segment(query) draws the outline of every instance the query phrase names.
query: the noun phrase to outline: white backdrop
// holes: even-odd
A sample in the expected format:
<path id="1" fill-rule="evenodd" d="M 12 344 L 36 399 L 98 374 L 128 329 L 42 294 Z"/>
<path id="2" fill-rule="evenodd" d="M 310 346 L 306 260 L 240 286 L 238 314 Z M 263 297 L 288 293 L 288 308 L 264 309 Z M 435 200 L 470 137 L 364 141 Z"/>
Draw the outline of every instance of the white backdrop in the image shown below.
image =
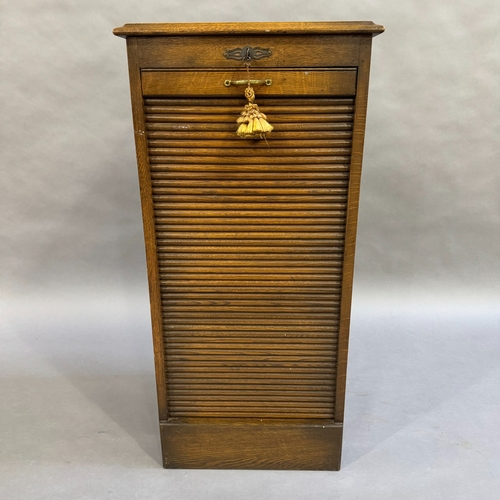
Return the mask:
<path id="1" fill-rule="evenodd" d="M 326 493 L 332 498 L 389 498 L 433 498 L 431 491 L 466 499 L 482 488 L 478 498 L 494 498 L 498 487 L 498 436 L 488 436 L 487 424 L 499 421 L 498 378 L 500 282 L 500 5 L 497 0 L 455 1 L 405 0 L 215 1 L 45 0 L 3 1 L 0 6 L 1 184 L 0 229 L 2 349 L 0 355 L 1 412 L 0 491 L 2 498 L 126 498 L 163 498 L 165 485 L 172 489 L 172 497 L 313 498 Z M 356 265 L 345 456 L 347 463 L 340 474 L 309 476 L 293 473 L 195 473 L 190 481 L 159 469 L 159 459 L 145 262 L 124 40 L 111 35 L 112 28 L 131 22 L 295 21 L 371 20 L 386 27 L 386 33 L 374 38 Z M 456 399 L 438 427 L 424 420 L 445 401 Z M 435 466 L 433 478 L 419 496 L 415 491 L 419 476 Z M 409 442 L 396 441 L 385 455 L 380 446 L 401 433 Z M 457 411 L 465 393 L 476 385 L 478 390 L 466 396 L 472 405 Z M 425 435 L 430 441 L 424 451 L 420 438 Z M 84 482 L 81 472 L 98 479 Z M 420 422 L 418 429 L 408 430 L 411 422 Z"/>

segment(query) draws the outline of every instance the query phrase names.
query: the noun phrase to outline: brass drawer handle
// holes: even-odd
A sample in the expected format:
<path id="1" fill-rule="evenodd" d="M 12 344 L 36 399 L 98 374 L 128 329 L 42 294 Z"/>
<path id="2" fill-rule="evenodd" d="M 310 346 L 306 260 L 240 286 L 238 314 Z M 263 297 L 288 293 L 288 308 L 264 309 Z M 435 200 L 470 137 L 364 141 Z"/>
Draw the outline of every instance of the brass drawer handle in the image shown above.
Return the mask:
<path id="1" fill-rule="evenodd" d="M 262 80 L 225 80 L 224 83 L 225 86 L 228 87 L 232 85 L 265 85 L 270 86 L 272 83 L 272 79 L 266 79 Z"/>

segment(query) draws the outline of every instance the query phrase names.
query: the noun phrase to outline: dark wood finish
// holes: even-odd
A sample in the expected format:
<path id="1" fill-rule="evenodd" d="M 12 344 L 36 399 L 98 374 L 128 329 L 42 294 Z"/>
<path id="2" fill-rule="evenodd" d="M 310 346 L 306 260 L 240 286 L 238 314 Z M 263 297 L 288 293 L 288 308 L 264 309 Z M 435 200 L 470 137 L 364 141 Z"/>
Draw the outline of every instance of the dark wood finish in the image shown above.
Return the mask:
<path id="1" fill-rule="evenodd" d="M 339 470 L 342 441 L 342 426 L 329 420 L 295 419 L 280 420 L 276 419 L 261 420 L 254 422 L 250 419 L 217 419 L 173 419 L 169 423 L 161 423 L 163 458 L 165 466 L 171 468 L 262 469 Z"/>
<path id="2" fill-rule="evenodd" d="M 335 422 L 343 422 L 346 380 L 352 292 L 358 212 L 364 140 L 367 106 L 371 48 L 371 40 L 365 39 L 360 45 L 359 63 L 358 68 L 359 73 L 355 105 L 356 111 L 354 119 L 354 124 L 347 212 L 344 257 L 344 264 L 342 280 L 342 295 L 340 317 L 338 357 L 337 369 Z"/>
<path id="3" fill-rule="evenodd" d="M 357 65 L 359 53 L 359 44 L 361 37 L 354 35 L 337 36 L 333 35 L 295 35 L 286 37 L 280 36 L 253 35 L 245 34 L 244 41 L 245 45 L 268 48 L 272 50 L 273 56 L 251 62 L 253 68 L 266 68 L 348 67 Z M 137 39 L 140 50 L 140 69 L 165 67 L 172 68 L 206 68 L 223 67 L 241 69 L 241 61 L 223 58 L 221 56 L 227 48 L 241 47 L 242 41 L 241 36 L 211 36 L 209 44 L 205 36 L 168 36 L 142 37 Z M 335 51 L 331 50 L 331 46 L 335 46 Z"/>
<path id="4" fill-rule="evenodd" d="M 252 79 L 273 79 L 272 86 L 262 85 L 256 87 L 256 92 L 259 97 L 272 95 L 279 96 L 292 94 L 314 96 L 333 96 L 337 95 L 350 96 L 355 95 L 356 79 L 356 70 L 309 70 L 293 71 L 257 70 L 253 69 L 252 74 Z M 242 96 L 243 91 L 241 86 L 224 87 L 224 80 L 237 80 L 246 78 L 246 72 L 243 68 L 238 71 L 210 71 L 204 70 L 199 72 L 175 71 L 142 71 L 142 87 L 144 96 L 187 96 Z M 230 123 L 234 123 L 234 114 L 239 112 L 235 109 L 230 109 L 230 115 L 221 117 Z M 212 121 L 213 117 L 209 111 L 205 111 L 200 121 Z M 302 117 L 301 122 L 306 122 L 318 118 L 314 116 L 309 119 L 307 114 Z M 186 121 L 192 122 L 189 114 Z M 324 121 L 330 121 L 327 114 Z M 278 114 L 274 121 L 280 118 Z M 312 114 L 316 113 L 313 108 Z"/>
<path id="5" fill-rule="evenodd" d="M 156 378 L 158 407 L 160 420 L 166 420 L 168 415 L 163 333 L 161 298 L 157 253 L 150 167 L 147 146 L 146 129 L 142 98 L 142 91 L 138 61 L 137 38 L 128 38 L 127 47 L 132 105 L 133 121 L 139 179 L 145 242 L 150 300 Z"/>
<path id="6" fill-rule="evenodd" d="M 267 147 L 255 147 L 255 140 L 211 139 L 202 129 L 196 142 L 178 143 L 149 138 L 149 155 L 156 175 L 174 173 L 179 161 L 189 169 L 189 173 L 204 175 L 208 158 L 217 175 L 210 180 L 190 178 L 181 188 L 172 178 L 153 179 L 153 202 L 157 213 L 170 209 L 171 216 L 157 216 L 156 235 L 158 248 L 170 247 L 169 259 L 159 256 L 160 284 L 165 294 L 190 294 L 199 297 L 206 293 L 232 293 L 233 297 L 280 292 L 281 302 L 274 302 L 271 311 L 256 310 L 250 299 L 235 311 L 215 310 L 210 306 L 199 306 L 197 311 L 181 309 L 167 300 L 163 302 L 167 370 L 169 374 L 170 416 L 181 417 L 333 418 L 339 303 L 338 294 L 329 298 L 330 313 L 325 315 L 311 307 L 300 315 L 282 311 L 288 295 L 305 302 L 311 291 L 341 286 L 342 263 L 333 264 L 328 254 L 316 262 L 321 268 L 310 267 L 294 255 L 297 246 L 302 253 L 335 242 L 343 249 L 345 217 L 337 217 L 337 225 L 315 214 L 316 202 L 347 203 L 348 177 L 337 178 L 336 166 L 325 176 L 308 165 L 321 157 L 350 161 L 351 136 L 336 145 L 331 138 L 318 139 L 312 148 L 307 135 L 300 139 L 284 139 Z M 147 99 L 145 108 L 147 128 L 157 124 L 193 124 L 211 122 L 217 130 L 229 123 L 234 128 L 234 120 L 242 106 L 241 95 L 232 101 L 227 96 L 221 104 L 220 92 L 228 92 L 219 85 L 209 88 L 193 71 L 162 75 L 165 91 L 152 93 L 182 96 L 181 105 L 171 98 Z M 265 95 L 258 98 L 262 110 L 275 116 L 276 131 L 288 124 L 307 124 L 303 132 L 319 123 L 342 123 L 346 129 L 352 129 L 354 101 L 344 97 L 319 104 L 316 98 L 302 97 L 298 107 L 294 98 L 273 98 L 271 107 Z M 261 163 L 272 162 L 277 158 L 288 163 L 305 162 L 310 181 L 297 181 L 290 187 L 290 165 L 285 165 L 280 172 L 271 166 L 274 179 L 267 180 L 267 172 L 260 172 L 252 187 L 245 179 L 232 179 L 229 186 L 220 168 L 236 161 L 239 176 Z M 329 89 L 327 95 L 343 94 L 334 89 L 340 73 L 355 76 L 355 71 L 322 71 L 323 82 L 317 87 Z M 286 210 L 292 202 L 299 202 L 308 212 L 308 218 L 300 224 Z M 243 245 L 260 258 L 260 268 L 247 266 L 238 254 Z M 298 95 L 317 93 L 314 78 L 309 85 L 293 84 Z M 279 210 L 273 228 L 262 213 L 270 206 Z M 230 217 L 242 205 L 253 211 L 229 225 Z M 273 72 L 273 77 L 297 79 L 303 72 Z M 265 258 L 276 255 L 289 257 L 285 264 L 273 261 L 264 268 Z M 198 224 L 194 225 L 185 215 L 186 209 L 197 208 Z M 215 220 L 206 214 L 213 209 L 227 211 L 226 216 Z M 201 98 L 192 97 L 194 84 L 206 89 Z M 231 266 L 223 264 L 229 248 L 235 254 Z M 205 267 L 200 268 L 190 254 L 204 257 Z M 292 94 L 281 86 L 278 96 Z M 354 94 L 354 79 L 350 88 L 345 94 Z M 182 73 L 182 84 L 178 85 L 175 77 Z M 190 257 L 182 254 L 189 243 Z M 143 84 L 143 95 L 151 92 Z M 215 94 L 213 104 L 206 95 Z M 209 82 L 216 72 L 208 72 Z M 150 72 L 154 77 L 164 72 Z M 252 232 L 252 221 L 258 224 Z M 287 266 L 294 264 L 298 272 Z"/>
<path id="7" fill-rule="evenodd" d="M 247 23 L 207 25 L 127 25 L 114 33 L 128 38 L 129 69 L 145 235 L 164 467 L 314 469 L 337 470 L 340 466 L 353 269 L 372 36 L 384 29 L 371 23 Z M 242 87 L 224 87 L 223 80 L 246 78 L 241 62 L 223 58 L 222 50 L 252 44 L 270 47 L 274 55 L 251 64 L 251 79 L 273 78 L 272 86 L 256 87 L 257 102 L 275 128 L 266 141 L 238 139 L 235 121 L 245 103 Z"/>
<path id="8" fill-rule="evenodd" d="M 262 35 L 278 35 L 333 34 L 341 35 L 352 34 L 364 34 L 376 36 L 384 31 L 384 27 L 369 21 L 342 21 L 340 22 L 257 22 L 235 23 L 149 23 L 127 24 L 112 31 L 115 35 L 124 37 L 131 36 L 149 36 L 182 35 L 188 36 L 195 35 L 249 35 L 253 34 Z"/>

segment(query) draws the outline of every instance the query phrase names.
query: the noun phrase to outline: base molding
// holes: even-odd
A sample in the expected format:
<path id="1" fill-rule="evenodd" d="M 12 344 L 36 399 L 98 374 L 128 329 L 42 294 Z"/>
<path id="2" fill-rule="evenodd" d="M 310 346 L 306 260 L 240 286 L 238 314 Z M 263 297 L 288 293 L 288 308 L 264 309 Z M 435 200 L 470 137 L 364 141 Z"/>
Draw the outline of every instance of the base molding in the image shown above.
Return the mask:
<path id="1" fill-rule="evenodd" d="M 340 470 L 343 424 L 321 419 L 241 419 L 219 418 L 185 418 L 160 422 L 160 427 L 164 468 L 224 469 L 316 470 Z"/>

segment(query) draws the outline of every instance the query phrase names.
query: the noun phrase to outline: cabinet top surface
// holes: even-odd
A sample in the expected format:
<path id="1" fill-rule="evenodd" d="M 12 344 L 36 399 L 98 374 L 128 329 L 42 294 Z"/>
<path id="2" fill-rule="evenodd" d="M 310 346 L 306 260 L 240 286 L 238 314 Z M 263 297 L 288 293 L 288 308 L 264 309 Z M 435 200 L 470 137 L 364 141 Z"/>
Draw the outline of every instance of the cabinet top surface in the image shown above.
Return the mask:
<path id="1" fill-rule="evenodd" d="M 338 22 L 266 22 L 216 23 L 152 23 L 126 24 L 113 30 L 114 34 L 121 37 L 134 36 L 205 35 L 224 35 L 247 34 L 271 35 L 282 34 L 371 34 L 375 36 L 383 32 L 385 28 L 370 21 L 340 21 Z"/>

